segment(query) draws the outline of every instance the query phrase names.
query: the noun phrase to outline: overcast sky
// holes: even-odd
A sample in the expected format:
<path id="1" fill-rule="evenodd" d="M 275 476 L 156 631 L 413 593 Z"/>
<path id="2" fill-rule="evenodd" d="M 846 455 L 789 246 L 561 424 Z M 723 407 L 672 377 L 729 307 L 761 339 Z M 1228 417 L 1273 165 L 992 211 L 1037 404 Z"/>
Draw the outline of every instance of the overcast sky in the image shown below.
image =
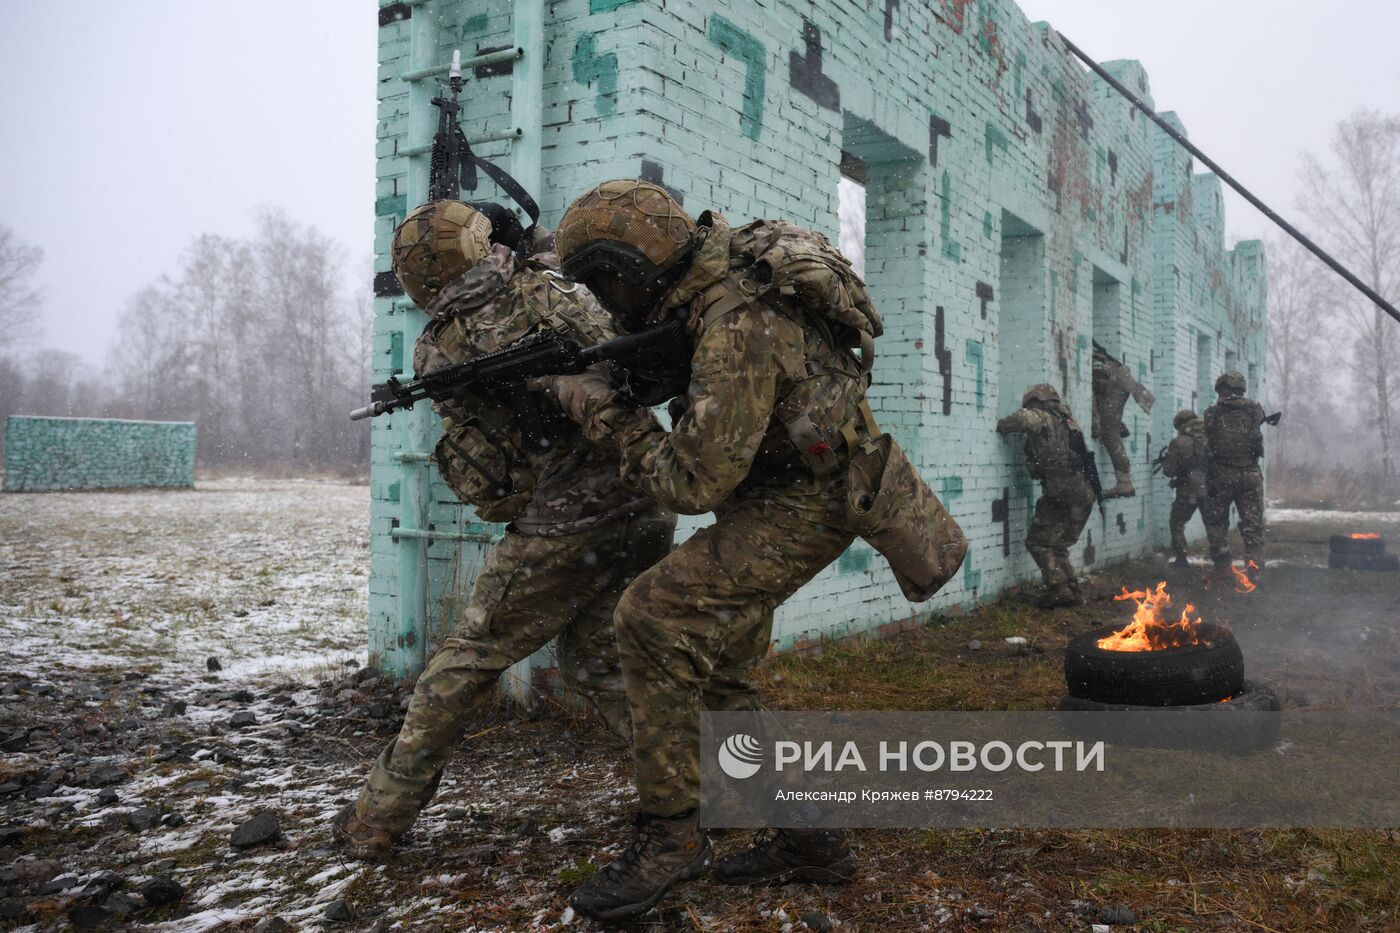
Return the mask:
<path id="1" fill-rule="evenodd" d="M 345 243 L 355 268 L 371 248 L 374 161 L 376 29 L 372 0 L 243 0 L 239 3 L 69 2 L 7 3 L 0 40 L 0 86 L 4 102 L 0 133 L 0 221 L 45 250 L 44 344 L 74 350 L 100 363 L 126 296 L 175 266 L 180 250 L 198 233 L 247 234 L 258 205 L 278 205 Z M 1298 154 L 1326 149 L 1333 124 L 1360 106 L 1400 112 L 1399 4 L 1360 0 L 1152 0 L 1021 0 L 1028 17 L 1047 20 L 1097 59 L 1135 58 L 1145 63 L 1158 107 L 1178 111 L 1196 142 L 1286 216 L 1292 216 Z M 1254 237 L 1269 230 L 1269 223 L 1232 195 L 1228 225 L 1233 236 Z"/>

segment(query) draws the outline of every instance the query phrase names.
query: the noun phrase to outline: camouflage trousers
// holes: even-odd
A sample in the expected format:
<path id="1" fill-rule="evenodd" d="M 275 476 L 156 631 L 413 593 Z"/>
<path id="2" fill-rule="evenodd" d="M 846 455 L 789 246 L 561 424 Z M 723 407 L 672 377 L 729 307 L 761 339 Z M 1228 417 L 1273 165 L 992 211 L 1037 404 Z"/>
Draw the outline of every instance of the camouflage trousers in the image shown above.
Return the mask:
<path id="1" fill-rule="evenodd" d="M 1108 453 L 1114 470 L 1116 483 L 1131 483 L 1131 462 L 1121 435 L 1122 419 L 1121 414 L 1114 413 L 1099 418 L 1099 441 Z"/>
<path id="2" fill-rule="evenodd" d="M 379 755 L 359 796 L 358 815 L 372 825 L 395 834 L 405 831 L 432 796 L 441 773 L 472 712 L 490 697 L 499 677 L 509 667 L 559 635 L 559 661 L 566 685 L 581 694 L 619 737 L 631 738 L 630 713 L 618 664 L 612 624 L 614 609 L 627 584 L 670 551 L 675 516 L 652 509 L 624 520 L 565 536 L 547 537 L 510 532 L 489 552 L 456 632 L 445 640 L 420 675 L 399 736 Z"/>
<path id="3" fill-rule="evenodd" d="M 768 650 L 775 608 L 845 551 L 855 535 L 822 524 L 835 500 L 825 492 L 809 496 L 796 495 L 743 500 L 718 512 L 716 522 L 688 539 L 634 582 L 619 602 L 615 618 L 619 653 L 632 712 L 636 777 L 642 812 L 667 818 L 699 805 L 699 723 L 702 710 L 737 711 L 759 709 L 751 671 Z"/>
<path id="4" fill-rule="evenodd" d="M 1069 474 L 1061 476 L 1046 477 L 1024 545 L 1040 570 L 1043 583 L 1050 586 L 1073 582 L 1076 576 L 1068 550 L 1078 539 L 1092 512 L 1094 503 L 1093 492 L 1087 480 L 1080 474 Z"/>
<path id="5" fill-rule="evenodd" d="M 1262 473 L 1257 466 L 1239 467 L 1216 465 L 1211 468 L 1207 477 L 1207 494 L 1202 506 L 1202 516 L 1209 540 L 1212 559 L 1220 563 L 1232 557 L 1228 539 L 1230 508 L 1233 504 L 1238 513 L 1240 534 L 1244 542 L 1246 560 L 1253 560 L 1262 567 L 1265 535 Z"/>
<path id="6" fill-rule="evenodd" d="M 1187 524 L 1199 509 L 1203 508 L 1203 502 L 1198 497 L 1179 491 L 1172 504 L 1169 516 L 1169 528 L 1172 551 L 1177 554 L 1184 554 L 1188 546 L 1185 530 Z"/>

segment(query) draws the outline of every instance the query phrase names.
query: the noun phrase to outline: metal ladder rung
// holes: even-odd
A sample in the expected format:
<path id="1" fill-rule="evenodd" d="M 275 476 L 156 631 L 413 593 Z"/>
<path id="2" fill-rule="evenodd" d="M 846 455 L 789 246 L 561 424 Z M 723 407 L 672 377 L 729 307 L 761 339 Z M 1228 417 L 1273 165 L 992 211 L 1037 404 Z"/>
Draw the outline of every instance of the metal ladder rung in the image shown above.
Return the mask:
<path id="1" fill-rule="evenodd" d="M 482 54 L 462 61 L 461 66 L 463 70 L 518 60 L 524 57 L 524 49 L 517 46 Z M 400 77 L 402 81 L 413 82 L 447 74 L 450 68 L 450 64 L 442 64 L 404 72 Z"/>
<path id="2" fill-rule="evenodd" d="M 469 144 L 476 145 L 501 141 L 514 141 L 519 139 L 524 135 L 521 128 L 517 127 L 510 130 L 484 134 L 470 139 Z M 398 150 L 397 156 L 410 157 L 429 154 L 432 148 L 431 142 L 415 146 L 411 146 Z"/>

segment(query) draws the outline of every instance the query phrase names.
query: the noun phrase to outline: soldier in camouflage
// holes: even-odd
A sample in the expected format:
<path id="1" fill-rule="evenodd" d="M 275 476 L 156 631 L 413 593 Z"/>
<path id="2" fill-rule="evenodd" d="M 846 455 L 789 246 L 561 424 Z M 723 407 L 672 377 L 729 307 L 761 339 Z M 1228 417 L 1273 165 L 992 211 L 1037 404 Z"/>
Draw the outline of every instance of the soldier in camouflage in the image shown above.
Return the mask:
<path id="1" fill-rule="evenodd" d="M 1164 452 L 1161 461 L 1162 473 L 1169 478 L 1176 494 L 1169 515 L 1169 526 L 1175 566 L 1187 567 L 1185 526 L 1203 503 L 1206 495 L 1206 480 L 1208 461 L 1204 422 L 1192 410 L 1186 409 L 1175 414 L 1173 425 L 1178 434 Z"/>
<path id="2" fill-rule="evenodd" d="M 435 406 L 445 430 L 433 454 L 443 478 L 485 521 L 511 523 L 485 560 L 456 631 L 442 643 L 419 678 L 400 733 L 376 761 L 358 799 L 336 816 L 335 836 L 352 854 L 366 859 L 385 856 L 431 798 L 449 756 L 471 713 L 486 702 L 504 670 L 558 635 L 560 665 L 568 685 L 584 696 L 615 734 L 630 740 L 631 724 L 612 629 L 613 610 L 626 585 L 669 551 L 676 517 L 621 483 L 617 454 L 591 446 L 551 400 L 529 392 L 544 403 L 471 394 Z M 499 206 L 440 201 L 415 209 L 394 234 L 394 266 L 406 292 L 431 318 L 414 348 L 414 369 L 420 376 L 549 328 L 589 345 L 617 336 L 613 323 L 587 291 L 559 276 L 549 237 L 537 235 L 520 251 L 514 215 Z"/>
<path id="3" fill-rule="evenodd" d="M 1085 466 L 1075 447 L 1084 443 L 1079 428 L 1053 386 L 1038 384 L 1024 394 L 1021 408 L 999 420 L 995 429 L 1001 434 L 1023 434 L 1026 466 L 1032 477 L 1042 482 L 1042 493 L 1037 502 L 1025 545 L 1041 572 L 1044 590 L 1039 602 L 1042 609 L 1082 604 L 1075 571 L 1067 551 L 1078 539 L 1093 509 L 1094 492 L 1085 474 Z"/>
<path id="4" fill-rule="evenodd" d="M 590 376 L 555 379 L 561 401 L 594 441 L 619 451 L 629 480 L 662 504 L 689 515 L 714 511 L 716 519 L 635 581 L 618 605 L 615 622 L 634 726 L 636 777 L 641 807 L 636 838 L 626 851 L 573 893 L 574 908 L 596 919 L 613 920 L 639 915 L 657 904 L 671 886 L 705 872 L 711 844 L 696 820 L 699 789 L 698 737 L 700 710 L 753 710 L 759 706 L 750 671 L 769 649 L 774 609 L 852 544 L 843 509 L 850 451 L 878 433 L 865 398 L 869 360 L 881 324 L 864 288 L 846 260 L 819 235 L 783 222 L 761 220 L 734 229 L 715 211 L 693 220 L 664 189 L 640 180 L 605 182 L 573 203 L 560 223 L 557 244 L 565 273 L 589 286 L 627 331 L 676 317 L 686 319 L 693 342 L 688 391 L 673 403 L 674 427 L 667 433 L 618 401 L 610 383 Z M 747 884 L 780 881 L 843 881 L 853 874 L 853 859 L 839 831 L 784 829 L 715 867 L 720 881 Z"/>
<path id="5" fill-rule="evenodd" d="M 1136 495 L 1131 473 L 1131 463 L 1123 442 L 1126 432 L 1123 422 L 1123 414 L 1127 400 L 1131 396 L 1145 412 L 1150 413 L 1154 403 L 1154 395 L 1134 378 L 1126 365 L 1109 354 L 1095 342 L 1093 353 L 1092 378 L 1093 409 L 1091 424 L 1092 437 L 1099 440 L 1109 454 L 1116 478 L 1115 486 L 1102 494 L 1104 498 L 1132 497 Z"/>
<path id="6" fill-rule="evenodd" d="M 1204 428 L 1209 455 L 1206 496 L 1201 514 L 1207 531 L 1215 574 L 1226 574 L 1233 563 L 1228 538 L 1230 508 L 1233 504 L 1238 512 L 1240 533 L 1245 547 L 1246 571 L 1252 578 L 1264 565 L 1263 549 L 1265 536 L 1262 473 L 1258 462 L 1264 453 L 1262 430 L 1265 415 L 1261 405 L 1245 396 L 1246 384 L 1243 374 L 1231 371 L 1224 374 L 1216 381 L 1217 403 L 1205 411 Z"/>

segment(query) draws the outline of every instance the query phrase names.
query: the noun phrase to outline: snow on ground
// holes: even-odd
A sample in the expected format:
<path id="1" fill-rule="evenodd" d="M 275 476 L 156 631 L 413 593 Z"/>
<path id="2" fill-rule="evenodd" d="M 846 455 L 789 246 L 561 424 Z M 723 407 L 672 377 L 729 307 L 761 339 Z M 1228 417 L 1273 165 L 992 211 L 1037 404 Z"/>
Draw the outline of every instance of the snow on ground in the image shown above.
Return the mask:
<path id="1" fill-rule="evenodd" d="M 203 670 L 207 657 L 218 657 L 228 674 L 243 675 L 337 664 L 347 656 L 362 656 L 366 640 L 369 494 L 366 486 L 292 481 L 221 480 L 198 483 L 194 491 L 154 490 L 82 493 L 7 494 L 0 498 L 0 638 L 16 658 L 62 659 L 65 665 L 85 667 L 132 664 L 146 671 Z"/>
<path id="2" fill-rule="evenodd" d="M 1393 527 L 1400 524 L 1400 511 L 1390 512 L 1361 512 L 1309 509 L 1296 509 L 1269 507 L 1266 511 L 1266 520 L 1271 523 L 1318 523 L 1341 524 L 1353 527 L 1357 531 L 1365 532 L 1373 526 Z"/>

